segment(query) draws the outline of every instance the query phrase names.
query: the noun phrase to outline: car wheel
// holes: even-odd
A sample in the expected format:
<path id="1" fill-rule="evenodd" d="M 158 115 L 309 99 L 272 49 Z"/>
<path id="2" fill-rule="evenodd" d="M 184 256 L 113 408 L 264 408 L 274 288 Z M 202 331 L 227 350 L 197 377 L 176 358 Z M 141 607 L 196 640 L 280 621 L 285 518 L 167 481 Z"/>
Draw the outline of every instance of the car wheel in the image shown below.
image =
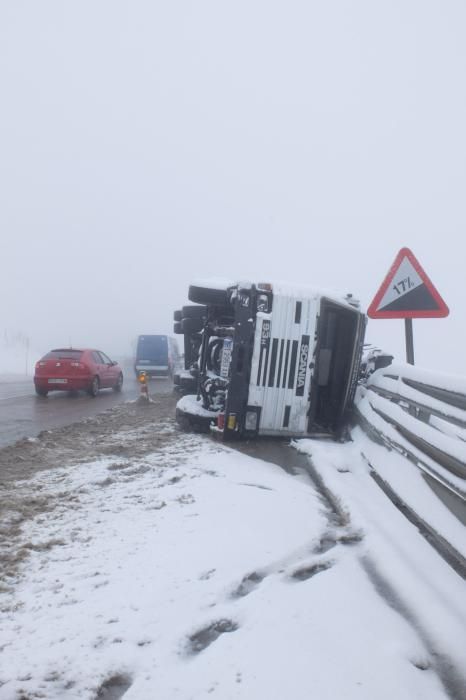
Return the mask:
<path id="1" fill-rule="evenodd" d="M 113 390 L 116 392 L 121 392 L 123 383 L 123 376 L 121 372 L 116 383 L 113 387 Z"/>
<path id="2" fill-rule="evenodd" d="M 48 394 L 48 390 L 44 389 L 42 389 L 36 386 L 35 389 L 37 395 L 41 397 L 46 397 Z"/>
<path id="3" fill-rule="evenodd" d="M 181 321 L 182 317 L 182 314 L 181 310 L 175 310 L 173 316 L 173 320 L 176 321 Z"/>
<path id="4" fill-rule="evenodd" d="M 175 323 L 174 321 L 174 326 L 173 330 L 175 334 L 183 334 L 182 326 L 182 322 L 180 321 L 176 321 Z"/>
<path id="5" fill-rule="evenodd" d="M 198 286 L 196 285 L 190 285 L 188 296 L 189 300 L 201 304 L 208 304 L 216 306 L 228 306 L 230 294 L 226 289 L 222 289 Z"/>
<path id="6" fill-rule="evenodd" d="M 99 391 L 100 386 L 100 382 L 98 376 L 94 376 L 88 391 L 89 395 L 93 397 L 96 397 Z"/>

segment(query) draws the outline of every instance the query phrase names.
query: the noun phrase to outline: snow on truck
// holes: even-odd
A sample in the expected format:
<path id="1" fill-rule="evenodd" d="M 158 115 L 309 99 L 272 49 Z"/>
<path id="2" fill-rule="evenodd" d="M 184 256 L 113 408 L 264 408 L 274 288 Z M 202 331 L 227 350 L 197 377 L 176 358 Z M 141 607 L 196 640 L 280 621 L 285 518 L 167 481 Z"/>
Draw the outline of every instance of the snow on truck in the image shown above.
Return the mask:
<path id="1" fill-rule="evenodd" d="M 324 435 L 340 436 L 344 429 L 357 386 L 367 318 L 351 295 L 340 296 L 305 287 L 282 284 L 222 283 L 214 281 L 192 284 L 189 288 L 188 300 L 195 303 L 175 312 L 175 333 L 184 334 L 185 350 L 185 371 L 175 377 L 175 382 L 185 395 L 177 402 L 177 421 L 186 428 L 203 431 L 214 430 L 226 440 L 237 438 L 251 438 L 259 435 L 293 437 Z"/>

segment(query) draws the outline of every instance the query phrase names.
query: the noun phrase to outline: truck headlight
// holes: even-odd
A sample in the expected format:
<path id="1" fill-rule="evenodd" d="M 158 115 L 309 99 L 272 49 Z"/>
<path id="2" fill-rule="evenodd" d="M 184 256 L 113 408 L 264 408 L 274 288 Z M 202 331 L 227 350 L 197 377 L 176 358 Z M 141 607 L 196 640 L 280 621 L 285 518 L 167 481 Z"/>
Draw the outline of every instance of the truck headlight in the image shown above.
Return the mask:
<path id="1" fill-rule="evenodd" d="M 245 429 L 248 431 L 256 431 L 257 429 L 258 415 L 256 411 L 247 411 L 245 417 Z"/>

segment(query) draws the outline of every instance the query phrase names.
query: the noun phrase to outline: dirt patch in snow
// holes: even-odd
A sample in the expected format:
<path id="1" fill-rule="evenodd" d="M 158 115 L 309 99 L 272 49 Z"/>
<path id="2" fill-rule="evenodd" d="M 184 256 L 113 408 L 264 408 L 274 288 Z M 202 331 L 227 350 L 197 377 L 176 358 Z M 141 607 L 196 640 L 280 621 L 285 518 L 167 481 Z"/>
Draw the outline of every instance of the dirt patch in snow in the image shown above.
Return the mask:
<path id="1" fill-rule="evenodd" d="M 156 450 L 160 445 L 173 438 L 172 432 L 174 424 L 175 406 L 179 397 L 173 394 L 160 396 L 147 403 L 134 402 L 121 404 L 98 415 L 70 425 L 42 432 L 35 438 L 26 438 L 0 449 L 0 478 L 3 485 L 14 480 L 30 478 L 40 470 L 67 464 L 71 465 L 108 455 L 120 455 L 123 459 L 138 457 Z"/>
<path id="2" fill-rule="evenodd" d="M 95 488 L 106 488 L 112 481 L 112 474 L 123 468 L 127 471 L 135 463 L 140 471 L 145 469 L 141 461 L 147 455 L 178 441 L 180 436 L 174 417 L 177 397 L 173 395 L 163 395 L 148 403 L 136 402 L 121 404 L 96 416 L 74 424 L 41 433 L 37 438 L 21 440 L 0 450 L 0 566 L 11 575 L 22 560 L 28 556 L 28 547 L 24 543 L 20 548 L 13 546 L 20 534 L 26 521 L 49 512 L 60 506 L 63 497 L 71 508 L 75 499 L 79 499 L 79 494 L 67 493 L 52 493 L 35 481 L 33 491 L 29 480 L 41 471 L 65 468 L 70 470 L 82 463 L 101 458 L 116 458 L 109 471 L 108 479 L 95 484 Z M 57 546 L 60 542 L 52 542 L 46 546 Z M 5 586 L 5 579 L 0 584 L 0 589 Z"/>

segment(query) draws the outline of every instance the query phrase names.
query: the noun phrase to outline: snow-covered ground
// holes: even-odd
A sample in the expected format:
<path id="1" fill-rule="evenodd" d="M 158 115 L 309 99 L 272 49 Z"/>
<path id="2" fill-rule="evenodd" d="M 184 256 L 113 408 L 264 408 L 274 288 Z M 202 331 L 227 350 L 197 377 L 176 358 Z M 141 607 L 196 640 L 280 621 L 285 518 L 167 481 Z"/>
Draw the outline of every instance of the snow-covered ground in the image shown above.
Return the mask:
<path id="1" fill-rule="evenodd" d="M 17 558 L 4 581 L 0 625 L 1 645 L 0 700 L 123 698 L 127 700 L 267 699 L 432 700 L 443 698 L 466 698 L 466 586 L 386 498 L 369 475 L 368 458 L 382 465 L 386 479 L 395 475 L 411 496 L 435 512 L 436 520 L 465 552 L 464 529 L 416 476 L 414 467 L 369 441 L 356 428 L 352 444 L 300 440 L 295 447 L 311 456 L 315 483 L 304 468 L 291 475 L 273 464 L 247 456 L 205 437 L 178 433 L 170 421 L 149 426 L 160 436 L 160 449 L 130 457 L 117 454 L 129 442 L 144 444 L 145 434 L 133 428 L 109 434 L 116 448 L 105 456 L 42 472 L 22 487 L 44 501 L 42 512 L 24 523 L 12 506 L 3 525 L 18 522 Z"/>

